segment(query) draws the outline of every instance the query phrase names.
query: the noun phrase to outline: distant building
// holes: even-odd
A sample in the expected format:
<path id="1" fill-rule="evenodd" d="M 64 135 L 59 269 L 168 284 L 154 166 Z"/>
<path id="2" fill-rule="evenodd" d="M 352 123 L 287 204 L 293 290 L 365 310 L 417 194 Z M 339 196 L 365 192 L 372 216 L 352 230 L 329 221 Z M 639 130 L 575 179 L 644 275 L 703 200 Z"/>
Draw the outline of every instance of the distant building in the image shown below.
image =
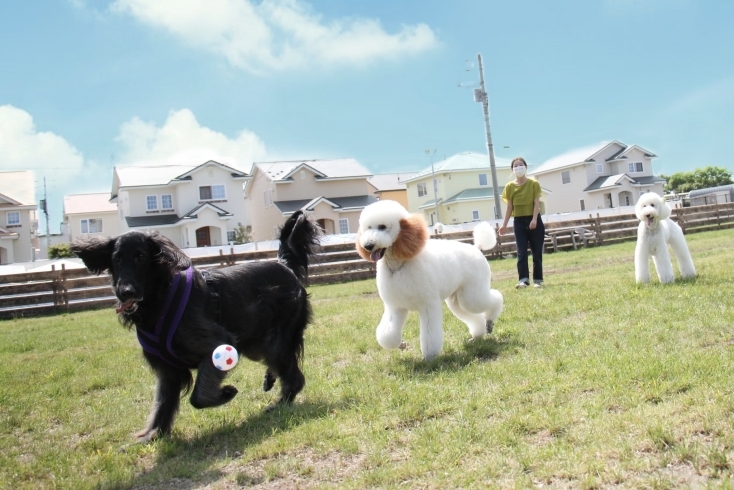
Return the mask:
<path id="1" fill-rule="evenodd" d="M 403 207 L 408 208 L 407 187 L 405 180 L 413 176 L 416 173 L 396 173 L 376 174 L 367 180 L 375 188 L 374 195 L 380 200 L 393 200 L 399 202 Z"/>
<path id="2" fill-rule="evenodd" d="M 10 172 L 0 172 L 0 264 L 7 264 L 17 262 L 28 262 L 35 259 L 35 251 L 38 247 L 37 231 L 38 227 L 37 214 L 38 207 L 36 203 L 34 179 L 32 172 L 28 171 L 12 171 Z"/>
<path id="3" fill-rule="evenodd" d="M 252 217 L 252 241 L 272 240 L 278 235 L 279 229 L 288 217 L 298 210 L 310 213 L 326 234 L 342 234 L 357 232 L 359 216 L 363 208 L 377 200 L 373 193 L 375 188 L 367 181 L 373 175 L 353 158 L 344 159 L 283 161 L 255 163 L 252 170 L 252 178 L 246 187 L 246 198 Z"/>
<path id="4" fill-rule="evenodd" d="M 544 190 L 542 200 L 545 204 L 545 213 L 559 213 L 634 205 L 642 193 L 655 192 L 662 196 L 665 180 L 653 175 L 652 160 L 657 155 L 636 145 L 628 146 L 616 140 L 558 156 L 550 159 L 539 166 L 529 171 L 529 176 L 536 179 Z"/>
<path id="5" fill-rule="evenodd" d="M 716 204 L 734 202 L 734 184 L 727 185 L 689 191 L 690 206 L 694 206 L 710 204 Z"/>
<path id="6" fill-rule="evenodd" d="M 452 224 L 495 219 L 494 193 L 488 155 L 466 152 L 451 156 L 424 169 L 404 181 L 407 187 L 408 211 L 423 213 L 429 225 L 439 221 L 445 224 Z M 510 169 L 510 161 L 496 162 L 496 169 L 498 193 L 500 196 L 506 183 L 514 178 Z M 435 183 L 431 184 L 435 173 Z M 501 206 L 503 213 L 505 208 Z"/>
<path id="7" fill-rule="evenodd" d="M 78 194 L 65 196 L 63 203 L 63 222 L 62 231 L 67 237 L 67 242 L 72 242 L 81 236 L 100 236 L 111 237 L 119 234 L 119 219 L 117 204 L 110 202 L 110 193 Z"/>
<path id="8" fill-rule="evenodd" d="M 249 226 L 249 214 L 244 198 L 244 184 L 250 180 L 249 174 L 214 161 L 209 161 L 198 165 L 118 166 L 114 168 L 111 200 L 117 207 L 121 233 L 130 230 L 152 231 L 156 230 L 173 241 L 180 248 L 226 245 L 234 240 L 236 228 Z"/>

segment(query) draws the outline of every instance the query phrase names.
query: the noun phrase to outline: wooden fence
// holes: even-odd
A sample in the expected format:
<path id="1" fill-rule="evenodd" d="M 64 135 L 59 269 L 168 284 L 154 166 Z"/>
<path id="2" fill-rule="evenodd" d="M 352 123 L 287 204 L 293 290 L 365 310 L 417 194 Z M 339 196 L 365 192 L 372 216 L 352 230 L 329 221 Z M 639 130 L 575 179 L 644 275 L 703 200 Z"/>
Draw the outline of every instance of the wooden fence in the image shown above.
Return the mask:
<path id="1" fill-rule="evenodd" d="M 70 312 L 112 306 L 117 304 L 108 277 L 105 273 L 99 276 L 92 275 L 85 269 L 67 269 L 63 267 L 57 270 L 6 275 L 0 275 L 0 319 Z M 578 220 L 546 223 L 546 252 L 570 250 L 587 246 L 600 246 L 636 239 L 638 219 L 632 214 L 606 217 L 594 216 Z M 310 268 L 310 284 L 327 284 L 371 278 L 375 277 L 375 264 L 364 260 L 356 253 L 353 243 L 325 246 Z M 734 227 L 734 202 L 675 209 L 671 218 L 681 226 L 686 234 Z M 199 268 L 213 269 L 250 261 L 276 260 L 276 250 L 226 254 L 192 258 L 192 263 Z M 490 260 L 515 254 L 514 236 L 511 227 L 505 236 L 498 237 L 498 246 L 484 253 Z M 468 242 L 472 240 L 471 231 L 437 234 L 434 238 L 458 240 Z"/>

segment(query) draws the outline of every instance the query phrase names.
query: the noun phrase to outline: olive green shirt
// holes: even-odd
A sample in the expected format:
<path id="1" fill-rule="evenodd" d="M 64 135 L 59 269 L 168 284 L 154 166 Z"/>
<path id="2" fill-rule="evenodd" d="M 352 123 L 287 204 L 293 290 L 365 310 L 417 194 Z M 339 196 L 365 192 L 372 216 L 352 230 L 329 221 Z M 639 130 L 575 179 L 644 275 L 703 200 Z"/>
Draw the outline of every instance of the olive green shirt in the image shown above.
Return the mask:
<path id="1" fill-rule="evenodd" d="M 524 184 L 518 185 L 513 181 L 506 184 L 502 194 L 502 200 L 507 203 L 512 203 L 513 208 L 512 217 L 533 216 L 534 201 L 542 195 L 540 184 L 536 180 L 528 178 Z"/>

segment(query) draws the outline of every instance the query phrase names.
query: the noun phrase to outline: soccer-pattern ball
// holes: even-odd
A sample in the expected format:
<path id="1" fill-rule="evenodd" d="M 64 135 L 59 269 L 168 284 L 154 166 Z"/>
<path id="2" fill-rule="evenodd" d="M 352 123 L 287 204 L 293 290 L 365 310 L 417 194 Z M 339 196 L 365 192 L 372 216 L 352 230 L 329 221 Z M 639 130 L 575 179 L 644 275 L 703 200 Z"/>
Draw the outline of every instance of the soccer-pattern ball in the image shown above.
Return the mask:
<path id="1" fill-rule="evenodd" d="M 216 368 L 223 371 L 228 371 L 235 367 L 238 361 L 238 351 L 231 345 L 224 344 L 219 346 L 213 351 L 212 358 L 213 363 Z"/>

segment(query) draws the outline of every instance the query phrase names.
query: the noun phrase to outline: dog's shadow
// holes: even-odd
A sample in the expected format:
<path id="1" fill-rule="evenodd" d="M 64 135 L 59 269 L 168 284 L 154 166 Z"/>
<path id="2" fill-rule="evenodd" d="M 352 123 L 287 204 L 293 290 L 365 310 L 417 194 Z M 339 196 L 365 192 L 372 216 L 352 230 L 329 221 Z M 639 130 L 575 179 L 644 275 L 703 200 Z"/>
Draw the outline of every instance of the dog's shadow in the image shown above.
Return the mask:
<path id="1" fill-rule="evenodd" d="M 437 372 L 458 371 L 473 363 L 482 362 L 491 362 L 504 353 L 511 353 L 526 347 L 514 334 L 506 333 L 499 338 L 491 335 L 475 340 L 468 340 L 453 350 L 446 350 L 434 359 L 426 360 L 419 358 L 413 358 L 401 357 L 398 362 L 407 370 L 417 374 L 430 375 Z"/>
<path id="2" fill-rule="evenodd" d="M 180 480 L 190 474 L 196 485 L 206 485 L 225 477 L 223 470 L 210 467 L 227 459 L 236 460 L 249 447 L 255 445 L 279 432 L 288 431 L 310 420 L 324 417 L 333 412 L 347 407 L 347 402 L 333 403 L 313 401 L 281 406 L 269 412 L 262 411 L 236 424 L 224 423 L 220 428 L 202 433 L 192 438 L 182 438 L 174 434 L 152 444 L 156 446 L 155 465 L 142 475 L 147 484 L 158 485 L 173 479 Z"/>

